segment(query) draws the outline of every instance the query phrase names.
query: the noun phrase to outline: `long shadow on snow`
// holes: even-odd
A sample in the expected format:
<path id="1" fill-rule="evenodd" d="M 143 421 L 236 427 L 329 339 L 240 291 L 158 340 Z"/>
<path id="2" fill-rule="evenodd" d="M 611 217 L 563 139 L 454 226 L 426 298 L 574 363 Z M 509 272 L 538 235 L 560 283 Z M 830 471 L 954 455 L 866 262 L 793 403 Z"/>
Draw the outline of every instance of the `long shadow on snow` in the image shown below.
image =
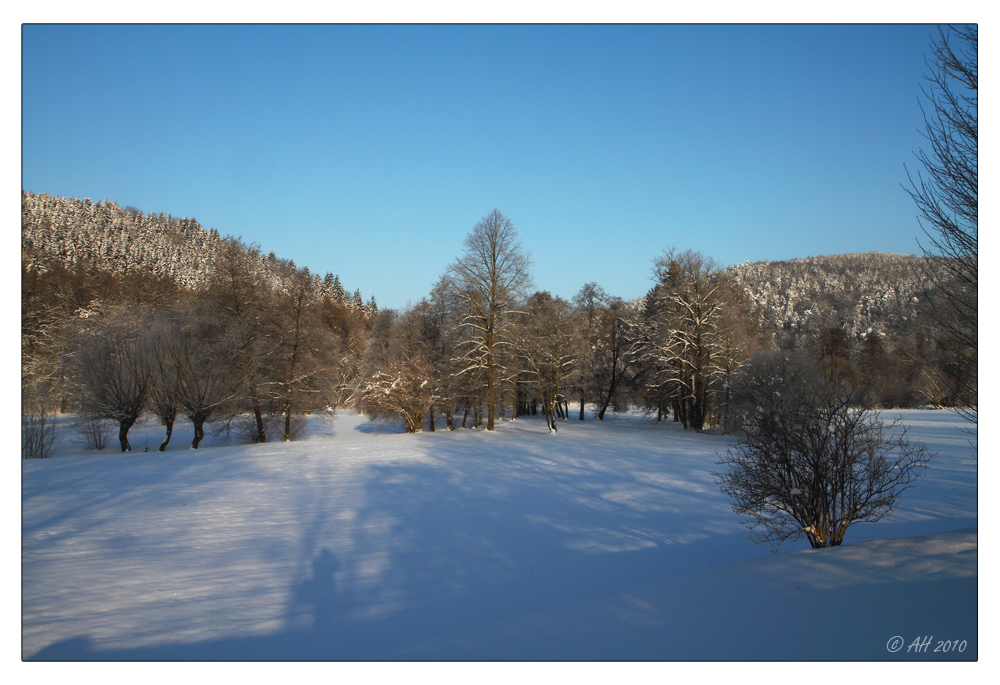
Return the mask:
<path id="1" fill-rule="evenodd" d="M 158 452 L 103 455 L 82 459 L 64 458 L 32 466 L 47 467 L 47 470 L 22 474 L 22 507 L 34 498 L 59 495 L 64 491 L 79 503 L 28 522 L 27 517 L 22 517 L 22 538 L 64 522 L 73 523 L 73 530 L 49 537 L 50 543 L 68 535 L 83 532 L 87 529 L 80 524 L 82 513 L 107 508 L 111 503 L 133 504 L 141 510 L 154 501 L 179 505 L 190 495 L 178 495 L 174 484 L 182 485 L 189 493 L 192 480 L 209 496 L 212 487 L 223 486 L 235 477 L 265 481 L 269 473 L 249 460 L 239 458 L 239 450 L 270 448 L 261 446 L 230 448 L 225 447 L 171 454 Z M 115 467 L 128 471 L 128 478 L 119 480 L 128 487 L 109 491 L 97 472 L 88 469 L 93 460 L 111 460 L 119 462 Z M 226 460 L 227 470 L 204 468 L 213 460 Z"/>
<path id="2" fill-rule="evenodd" d="M 577 463 L 573 460 L 592 454 L 593 445 L 553 443 L 535 455 L 537 434 L 499 446 L 483 439 L 478 455 L 469 459 L 467 440 L 480 438 L 471 433 L 460 440 L 434 440 L 435 462 L 395 463 L 372 466 L 365 484 L 367 496 L 353 523 L 355 552 L 344 557 L 324 544 L 325 517 L 304 513 L 299 576 L 289 579 L 290 595 L 284 630 L 269 635 L 218 639 L 189 644 L 167 644 L 135 649 L 105 649 L 84 637 L 56 643 L 34 654 L 31 659 L 111 660 L 476 658 L 475 654 L 440 654 L 431 646 L 414 652 L 410 647 L 486 624 L 633 589 L 694 572 L 713 559 L 731 560 L 733 546 L 743 546 L 750 557 L 761 552 L 739 538 L 741 531 L 728 516 L 725 526 L 709 515 L 706 520 L 604 499 L 599 494 L 611 484 L 668 500 L 684 495 L 678 489 L 635 479 L 628 465 Z M 672 539 L 679 522 L 690 541 Z M 317 494 L 316 511 L 324 509 Z"/>
<path id="3" fill-rule="evenodd" d="M 319 500 L 300 503 L 304 520 L 298 573 L 288 579 L 289 596 L 284 629 L 270 634 L 126 649 L 105 648 L 85 636 L 47 646 L 30 658 L 41 660 L 244 660 L 515 659 L 589 658 L 602 659 L 756 658 L 746 651 L 689 646 L 693 652 L 680 652 L 659 640 L 662 631 L 617 636 L 615 623 L 590 629 L 590 643 L 577 649 L 560 640 L 579 627 L 548 624 L 547 630 L 501 643 L 461 647 L 462 635 L 514 620 L 582 603 L 608 600 L 661 583 L 762 554 L 762 549 L 740 538 L 745 532 L 712 482 L 711 465 L 691 460 L 669 474 L 686 474 L 677 482 L 658 482 L 643 476 L 667 453 L 636 457 L 616 456 L 615 443 L 597 444 L 586 434 L 576 441 L 552 440 L 531 433 L 497 444 L 492 435 L 457 434 L 441 436 L 397 436 L 389 439 L 415 440 L 414 449 L 431 447 L 432 460 L 371 465 L 364 485 L 366 497 L 351 526 L 352 552 L 343 553 L 326 540 L 332 526 L 348 525 L 329 521 Z M 680 620 L 698 610 L 680 597 L 679 604 L 661 607 L 661 621 Z M 809 606 L 837 605 L 838 592 L 811 590 Z M 732 616 L 736 624 L 767 629 L 754 615 Z M 607 497 L 608 492 L 639 493 L 637 499 Z M 801 658 L 853 658 L 821 652 Z M 476 440 L 476 453 L 470 456 L 468 441 Z M 605 463 L 594 455 L 607 452 Z"/>

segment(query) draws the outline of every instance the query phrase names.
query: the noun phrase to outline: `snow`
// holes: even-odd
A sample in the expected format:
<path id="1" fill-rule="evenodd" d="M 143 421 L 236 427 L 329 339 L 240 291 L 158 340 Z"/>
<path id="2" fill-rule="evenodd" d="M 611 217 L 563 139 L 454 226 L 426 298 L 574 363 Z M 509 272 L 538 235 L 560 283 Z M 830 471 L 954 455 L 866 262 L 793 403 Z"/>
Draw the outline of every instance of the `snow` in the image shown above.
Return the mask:
<path id="1" fill-rule="evenodd" d="M 88 453 L 65 438 L 55 458 L 22 463 L 22 658 L 33 660 L 929 660 L 978 658 L 977 459 L 956 415 L 940 411 L 903 411 L 911 435 L 939 454 L 888 519 L 850 527 L 843 547 L 811 551 L 806 543 L 786 543 L 776 555 L 751 542 L 711 473 L 732 438 L 694 434 L 635 415 L 610 415 L 605 422 L 568 420 L 550 435 L 540 417 L 501 422 L 495 435 L 468 430 L 407 435 L 342 411 L 332 425 L 312 416 L 307 440 L 241 446 L 208 437 L 199 450 L 189 450 L 193 427 L 179 421 L 167 452 L 155 452 L 163 429 L 152 424 L 131 431 L 132 454 Z M 886 644 L 894 637 L 967 641 L 963 653 L 889 652 Z"/>

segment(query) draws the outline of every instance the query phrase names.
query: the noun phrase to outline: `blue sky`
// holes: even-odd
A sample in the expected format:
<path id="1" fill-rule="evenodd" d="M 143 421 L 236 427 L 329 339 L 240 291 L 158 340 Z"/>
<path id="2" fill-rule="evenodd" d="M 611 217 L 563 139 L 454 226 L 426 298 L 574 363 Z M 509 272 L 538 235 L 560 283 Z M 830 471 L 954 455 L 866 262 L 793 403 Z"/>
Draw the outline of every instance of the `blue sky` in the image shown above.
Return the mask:
<path id="1" fill-rule="evenodd" d="M 420 300 L 461 251 L 463 238 L 480 218 L 497 207 L 518 227 L 524 248 L 533 255 L 536 286 L 570 299 L 589 280 L 626 299 L 643 295 L 651 285 L 651 261 L 667 246 L 696 249 L 724 264 L 861 251 L 919 252 L 917 211 L 903 187 L 906 166 L 918 169 L 913 152 L 924 144 L 919 103 L 923 59 L 936 32 L 932 26 L 24 26 L 22 30 L 22 187 L 30 191 L 111 201 L 192 218 L 320 272 L 332 271 L 386 308 Z"/>

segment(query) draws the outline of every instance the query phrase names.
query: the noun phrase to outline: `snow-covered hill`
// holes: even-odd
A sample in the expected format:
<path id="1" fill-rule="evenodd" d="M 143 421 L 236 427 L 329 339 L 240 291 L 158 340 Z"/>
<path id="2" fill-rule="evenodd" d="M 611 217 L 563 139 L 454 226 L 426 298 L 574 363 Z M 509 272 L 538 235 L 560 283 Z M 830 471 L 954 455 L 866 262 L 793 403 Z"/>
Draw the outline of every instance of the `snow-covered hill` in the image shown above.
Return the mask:
<path id="1" fill-rule="evenodd" d="M 55 263 L 69 268 L 81 262 L 93 264 L 103 271 L 119 275 L 134 271 L 168 278 L 182 288 L 200 289 L 208 284 L 212 263 L 222 251 L 224 239 L 215 228 L 205 229 L 193 218 L 178 218 L 167 215 L 142 212 L 107 200 L 95 203 L 88 199 L 59 197 L 22 191 L 22 268 L 44 270 Z M 359 290 L 352 296 L 344 289 L 337 276 L 328 271 L 326 276 L 313 275 L 312 290 L 317 298 L 328 296 L 334 302 L 341 302 L 358 309 L 366 306 Z M 261 272 L 274 288 L 281 289 L 282 275 L 278 257 L 271 253 L 258 259 Z M 367 306 L 377 312 L 373 298 Z"/>
<path id="2" fill-rule="evenodd" d="M 925 292 L 924 260 L 915 256 L 873 252 L 805 258 L 774 262 L 768 261 L 735 265 L 726 270 L 746 294 L 751 309 L 765 331 L 773 332 L 783 347 L 802 346 L 823 328 L 836 327 L 843 329 L 851 341 L 858 341 L 873 331 L 894 341 L 916 331 Z"/>
<path id="3" fill-rule="evenodd" d="M 186 447 L 190 425 L 177 426 L 168 452 L 86 453 L 67 440 L 55 459 L 22 462 L 22 652 L 25 659 L 284 660 L 454 659 L 527 660 L 703 659 L 936 660 L 977 658 L 977 458 L 954 415 L 939 411 L 904 411 L 912 435 L 939 454 L 893 515 L 879 523 L 853 526 L 843 547 L 813 551 L 804 543 L 788 544 L 775 555 L 750 542 L 711 475 L 727 437 L 690 433 L 634 415 L 567 424 L 551 436 L 539 418 L 500 423 L 495 434 L 475 430 L 404 435 L 375 429 L 362 417 L 343 413 L 330 425 L 314 417 L 311 437 L 298 443 Z M 134 428 L 136 449 L 159 444 L 159 425 Z M 932 646 L 919 652 L 906 647 L 927 636 Z M 932 651 L 948 639 L 949 652 Z"/>

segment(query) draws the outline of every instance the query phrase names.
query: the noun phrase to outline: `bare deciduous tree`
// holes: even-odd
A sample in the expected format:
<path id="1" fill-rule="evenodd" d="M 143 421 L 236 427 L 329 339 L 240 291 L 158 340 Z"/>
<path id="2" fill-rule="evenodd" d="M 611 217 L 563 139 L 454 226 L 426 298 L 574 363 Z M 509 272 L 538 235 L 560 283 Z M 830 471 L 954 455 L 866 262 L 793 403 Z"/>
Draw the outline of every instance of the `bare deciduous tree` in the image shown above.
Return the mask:
<path id="1" fill-rule="evenodd" d="M 156 347 L 160 363 L 168 372 L 160 375 L 164 382 L 174 383 L 170 393 L 182 414 L 192 421 L 194 432 L 191 448 L 197 449 L 205 434 L 205 423 L 222 412 L 235 399 L 244 380 L 232 362 L 232 352 L 225 337 L 223 324 L 202 310 L 192 309 L 176 312 L 158 327 L 159 338 Z"/>
<path id="2" fill-rule="evenodd" d="M 657 283 L 646 299 L 646 313 L 636 333 L 637 350 L 649 372 L 649 394 L 672 402 L 675 416 L 686 426 L 701 431 L 709 417 L 718 379 L 722 376 L 721 360 L 722 337 L 718 326 L 726 303 L 726 285 L 713 260 L 695 252 L 670 249 L 655 261 L 654 267 Z"/>
<path id="3" fill-rule="evenodd" d="M 934 317 L 944 334 L 958 342 L 959 352 L 952 363 L 963 368 L 953 375 L 964 378 L 958 411 L 973 424 L 977 421 L 978 367 L 978 31 L 976 24 L 939 30 L 939 37 L 927 62 L 930 70 L 923 93 L 931 108 L 924 115 L 929 152 L 919 151 L 916 155 L 927 174 L 926 178 L 918 171 L 916 180 L 907 172 L 910 186 L 907 190 L 923 216 L 922 228 L 930 241 L 924 252 L 933 288 L 928 293 Z"/>
<path id="4" fill-rule="evenodd" d="M 83 329 L 78 340 L 75 354 L 77 374 L 81 392 L 81 405 L 85 414 L 115 420 L 119 425 L 119 441 L 123 452 L 131 451 L 127 433 L 146 407 L 152 383 L 149 340 L 141 313 L 125 307 L 111 312 Z"/>
<path id="5" fill-rule="evenodd" d="M 73 428 L 77 435 L 78 441 L 88 449 L 94 451 L 100 451 L 105 448 L 114 431 L 115 422 L 109 419 L 91 416 L 87 416 L 74 423 Z"/>
<path id="6" fill-rule="evenodd" d="M 178 391 L 179 381 L 179 370 L 172 350 L 178 343 L 178 334 L 176 320 L 172 315 L 158 318 L 153 324 L 150 348 L 151 381 L 149 406 L 153 414 L 161 420 L 166 429 L 166 434 L 159 447 L 159 451 L 165 451 L 172 436 L 173 425 L 177 417 L 179 405 Z"/>
<path id="7" fill-rule="evenodd" d="M 580 347 L 576 378 L 578 389 L 580 395 L 579 420 L 585 420 L 585 406 L 587 398 L 593 396 L 595 353 L 599 338 L 598 327 L 600 316 L 608 302 L 608 294 L 596 283 L 591 282 L 585 284 L 573 299 L 577 326 L 577 342 Z"/>
<path id="8" fill-rule="evenodd" d="M 517 348 L 520 359 L 527 367 L 528 382 L 534 385 L 541 401 L 543 413 L 550 431 L 557 431 L 556 416 L 559 404 L 563 400 L 562 389 L 565 377 L 576 361 L 577 352 L 573 343 L 573 323 L 569 305 L 560 298 L 551 296 L 548 292 L 537 292 L 528 299 L 522 323 L 518 328 L 518 341 Z"/>
<path id="9" fill-rule="evenodd" d="M 262 409 L 262 376 L 265 372 L 265 363 L 272 351 L 272 339 L 266 334 L 268 325 L 270 285 L 265 281 L 264 272 L 257 245 L 247 246 L 237 238 L 226 238 L 212 268 L 209 290 L 214 297 L 217 311 L 226 324 L 233 350 L 234 360 L 240 367 L 252 410 L 256 429 L 255 442 L 266 442 L 267 438 Z"/>
<path id="10" fill-rule="evenodd" d="M 597 419 L 603 420 L 609 407 L 613 405 L 635 358 L 634 340 L 629 336 L 636 318 L 634 308 L 619 298 L 609 298 L 607 306 L 600 314 L 597 320 L 596 334 L 591 348 L 592 360 L 591 386 L 598 401 Z"/>
<path id="11" fill-rule="evenodd" d="M 334 333 L 324 325 L 319 315 L 321 303 L 316 285 L 319 281 L 311 277 L 308 268 L 296 269 L 293 263 L 289 262 L 280 267 L 281 283 L 276 298 L 276 338 L 273 383 L 278 401 L 278 408 L 283 417 L 282 440 L 287 441 L 294 439 L 293 414 L 313 409 L 313 403 L 323 405 L 323 399 L 332 400 L 333 369 L 336 365 L 338 346 Z M 325 391 L 328 396 L 321 398 Z"/>
<path id="12" fill-rule="evenodd" d="M 415 308 L 420 317 L 423 337 L 427 345 L 427 357 L 430 362 L 434 393 L 437 398 L 436 403 L 444 413 L 448 430 L 455 430 L 453 411 L 459 404 L 461 392 L 461 381 L 455 375 L 458 370 L 455 361 L 460 334 L 455 325 L 459 304 L 455 287 L 449 276 L 442 276 L 431 291 L 429 298 L 421 303 Z M 433 406 L 430 415 L 430 430 L 434 430 Z"/>
<path id="13" fill-rule="evenodd" d="M 503 371 L 499 363 L 498 346 L 510 344 L 509 326 L 515 303 L 531 283 L 530 270 L 531 260 L 522 250 L 517 237 L 517 230 L 508 218 L 495 209 L 478 223 L 465 240 L 465 253 L 448 269 L 463 300 L 465 311 L 461 324 L 468 332 L 463 371 L 481 369 L 486 376 L 487 430 L 493 431 L 497 402 L 497 391 Z"/>
<path id="14" fill-rule="evenodd" d="M 877 521 L 891 513 L 901 493 L 906 490 L 931 457 L 921 443 L 910 443 L 898 421 L 885 423 L 877 412 L 854 406 L 836 385 L 825 378 L 815 362 L 792 352 L 758 354 L 743 371 L 736 392 L 742 408 L 743 432 L 736 445 L 717 463 L 729 469 L 715 474 L 723 491 L 733 499 L 733 511 L 745 517 L 754 541 L 777 547 L 786 540 L 805 537 L 814 548 L 840 545 L 850 524 Z"/>

